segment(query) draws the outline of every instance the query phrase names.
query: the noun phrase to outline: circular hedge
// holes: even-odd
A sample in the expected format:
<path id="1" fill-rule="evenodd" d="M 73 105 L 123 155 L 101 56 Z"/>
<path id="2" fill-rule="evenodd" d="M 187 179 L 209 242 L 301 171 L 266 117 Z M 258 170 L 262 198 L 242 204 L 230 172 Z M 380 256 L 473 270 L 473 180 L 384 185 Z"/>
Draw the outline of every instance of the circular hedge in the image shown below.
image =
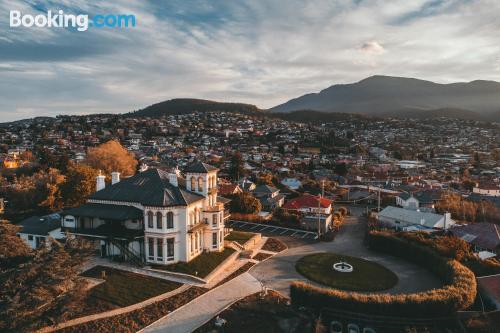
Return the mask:
<path id="1" fill-rule="evenodd" d="M 338 289 L 352 291 L 364 291 L 369 292 L 386 290 L 393 287 L 398 281 L 396 274 L 380 264 L 360 258 L 332 253 L 317 253 L 302 257 L 295 265 L 297 272 L 312 281 L 331 287 Z M 353 266 L 353 272 L 347 273 L 338 272 L 333 269 L 333 264 L 341 261 L 345 261 Z"/>

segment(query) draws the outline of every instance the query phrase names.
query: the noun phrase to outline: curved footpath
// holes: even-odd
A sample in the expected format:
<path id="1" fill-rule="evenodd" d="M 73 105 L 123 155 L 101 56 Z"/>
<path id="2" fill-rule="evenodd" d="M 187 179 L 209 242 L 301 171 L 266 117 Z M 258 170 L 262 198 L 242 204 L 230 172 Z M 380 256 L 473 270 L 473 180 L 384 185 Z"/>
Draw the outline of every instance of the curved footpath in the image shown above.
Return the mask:
<path id="1" fill-rule="evenodd" d="M 267 260 L 253 267 L 249 272 L 253 276 L 267 287 L 278 291 L 289 296 L 289 286 L 292 281 L 305 281 L 314 284 L 295 271 L 295 264 L 299 259 L 305 255 L 320 252 L 331 252 L 359 257 L 379 263 L 391 270 L 398 276 L 399 281 L 394 287 L 386 291 L 392 294 L 417 292 L 440 287 L 442 284 L 437 277 L 425 269 L 416 265 L 395 257 L 371 251 L 363 245 L 364 233 L 363 217 L 349 216 L 346 221 L 339 234 L 332 242 L 323 242 L 307 244 L 302 246 L 290 248 Z"/>
<path id="2" fill-rule="evenodd" d="M 232 280 L 204 294 L 187 304 L 172 312 L 166 316 L 147 327 L 138 332 L 165 332 L 172 333 L 191 332 L 210 320 L 218 313 L 240 299 L 261 290 L 261 284 L 252 276 L 247 272 L 238 276 Z"/>

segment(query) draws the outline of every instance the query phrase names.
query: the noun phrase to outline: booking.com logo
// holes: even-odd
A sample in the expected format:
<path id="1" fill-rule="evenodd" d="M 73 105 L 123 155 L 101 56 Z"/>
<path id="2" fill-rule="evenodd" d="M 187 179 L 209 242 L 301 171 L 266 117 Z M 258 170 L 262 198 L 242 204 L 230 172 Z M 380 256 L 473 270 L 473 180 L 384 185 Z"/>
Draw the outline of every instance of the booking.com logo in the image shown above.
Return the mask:
<path id="1" fill-rule="evenodd" d="M 80 15 L 65 14 L 63 10 L 58 10 L 57 12 L 49 11 L 45 14 L 32 15 L 28 14 L 23 15 L 20 11 L 14 10 L 10 10 L 10 27 L 37 27 L 60 28 L 76 28 L 77 31 L 87 31 L 89 27 L 104 28 L 121 28 L 136 27 L 136 20 L 135 15 L 129 14 L 97 14 L 90 18 L 89 15 L 79 14 Z"/>

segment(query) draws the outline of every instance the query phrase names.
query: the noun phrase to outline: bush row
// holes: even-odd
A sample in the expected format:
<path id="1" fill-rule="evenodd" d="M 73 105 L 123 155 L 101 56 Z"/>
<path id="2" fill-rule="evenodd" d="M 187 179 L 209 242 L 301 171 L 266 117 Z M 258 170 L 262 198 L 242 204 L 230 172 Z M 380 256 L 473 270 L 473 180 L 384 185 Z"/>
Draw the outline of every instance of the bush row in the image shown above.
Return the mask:
<path id="1" fill-rule="evenodd" d="M 375 315 L 417 317 L 445 316 L 469 307 L 474 301 L 476 294 L 476 282 L 474 274 L 466 267 L 455 260 L 442 257 L 433 250 L 387 232 L 371 231 L 368 240 L 371 248 L 404 258 L 427 268 L 441 278 L 444 283 L 442 288 L 417 293 L 392 295 L 388 294 L 369 294 L 344 291 L 333 289 L 318 288 L 302 282 L 297 282 L 291 285 L 291 295 L 292 303 L 297 306 L 304 306 L 319 309 L 326 307 Z M 418 275 L 413 278 L 418 279 Z"/>

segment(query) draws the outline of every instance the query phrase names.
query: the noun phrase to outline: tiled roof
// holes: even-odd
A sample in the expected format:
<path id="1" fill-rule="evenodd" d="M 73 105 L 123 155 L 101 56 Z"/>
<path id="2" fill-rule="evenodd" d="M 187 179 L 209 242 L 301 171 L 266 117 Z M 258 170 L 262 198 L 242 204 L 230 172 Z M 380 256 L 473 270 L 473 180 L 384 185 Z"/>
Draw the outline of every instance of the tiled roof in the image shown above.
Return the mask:
<path id="1" fill-rule="evenodd" d="M 318 208 L 320 201 L 321 203 L 321 208 L 327 208 L 331 206 L 332 202 L 331 200 L 325 198 L 321 198 L 317 196 L 309 195 L 303 195 L 303 196 L 287 201 L 283 206 L 283 208 L 288 209 L 293 209 L 310 208 L 308 207 L 314 208 Z"/>
<path id="2" fill-rule="evenodd" d="M 127 178 L 113 185 L 108 186 L 104 189 L 96 192 L 89 199 L 111 201 L 130 202 L 139 203 L 145 206 L 160 206 L 164 207 L 171 206 L 185 206 L 205 198 L 198 194 L 170 184 L 168 180 L 168 173 L 159 169 L 148 169 L 129 178 Z"/>
<path id="3" fill-rule="evenodd" d="M 490 223 L 476 223 L 462 226 L 456 226 L 450 229 L 453 235 L 454 235 L 482 248 L 495 250 L 500 244 L 500 228 L 496 224 Z"/>
<path id="4" fill-rule="evenodd" d="M 392 206 L 388 206 L 378 213 L 379 217 L 383 217 L 392 219 L 407 223 L 414 224 L 422 224 L 427 227 L 432 228 L 445 216 L 437 214 L 432 213 L 406 209 Z"/>
<path id="5" fill-rule="evenodd" d="M 202 162 L 195 162 L 191 164 L 184 170 L 184 171 L 188 173 L 207 173 L 211 171 L 215 171 L 218 170 L 218 169 L 212 166 Z"/>
<path id="6" fill-rule="evenodd" d="M 266 193 L 270 194 L 279 191 L 277 188 L 267 185 L 259 185 L 253 190 L 252 191 L 252 192 L 257 193 Z"/>
<path id="7" fill-rule="evenodd" d="M 478 282 L 480 288 L 486 292 L 489 296 L 493 298 L 498 302 L 500 301 L 500 274 L 488 276 L 483 277 L 479 277 L 477 278 Z"/>
<path id="8" fill-rule="evenodd" d="M 220 185 L 218 188 L 218 193 L 221 195 L 233 194 L 234 193 L 241 192 L 241 189 L 238 184 L 231 184 L 227 185 Z"/>
<path id="9" fill-rule="evenodd" d="M 88 203 L 79 207 L 66 210 L 62 213 L 65 215 L 68 215 L 90 217 L 98 217 L 103 219 L 118 220 L 137 219 L 141 219 L 143 215 L 142 211 L 140 209 L 130 206 L 115 205 L 109 204 Z"/>
<path id="10" fill-rule="evenodd" d="M 44 216 L 43 217 L 35 216 L 26 219 L 17 224 L 21 227 L 20 233 L 23 233 L 37 235 L 48 235 L 50 231 L 52 231 L 61 227 L 60 221 L 60 217 L 57 213 L 52 215 Z"/>

